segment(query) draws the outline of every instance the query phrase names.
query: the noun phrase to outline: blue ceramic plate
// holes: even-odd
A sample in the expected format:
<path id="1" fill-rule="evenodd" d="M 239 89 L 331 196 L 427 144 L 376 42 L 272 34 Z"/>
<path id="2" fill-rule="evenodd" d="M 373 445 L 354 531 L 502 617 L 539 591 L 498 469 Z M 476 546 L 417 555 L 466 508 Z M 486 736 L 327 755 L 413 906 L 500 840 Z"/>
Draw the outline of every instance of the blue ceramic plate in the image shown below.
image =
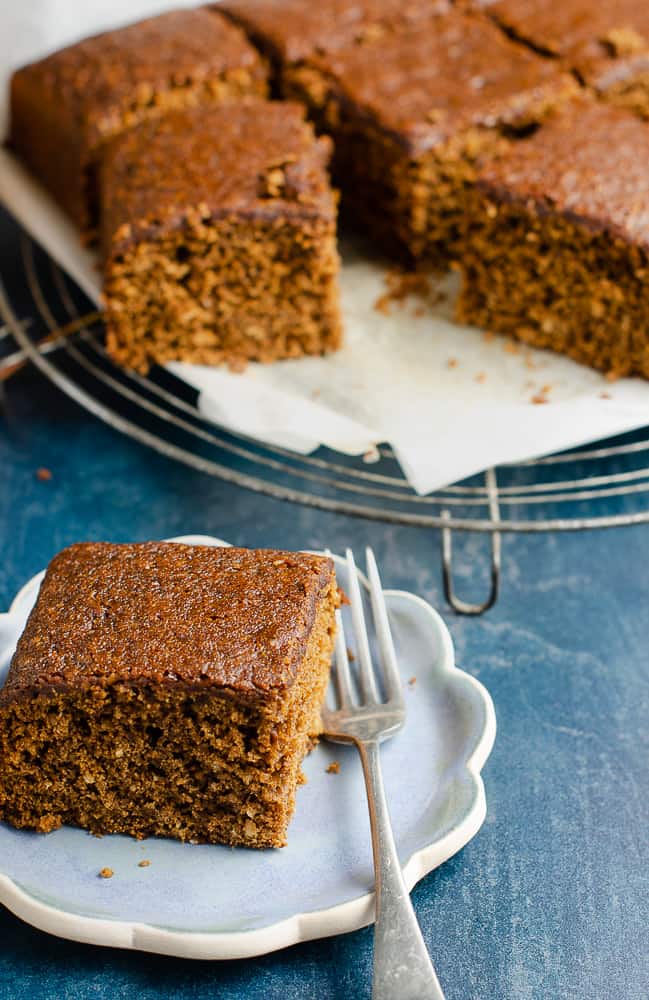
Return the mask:
<path id="1" fill-rule="evenodd" d="M 24 920 L 55 935 L 85 942 L 205 959 L 229 959 L 257 955 L 309 939 L 350 931 L 373 920 L 373 873 L 368 818 L 361 767 L 354 748 L 322 742 L 304 763 L 308 782 L 298 790 L 297 805 L 286 849 L 262 851 L 180 843 L 155 837 L 142 842 L 123 836 L 97 838 L 67 826 L 47 835 L 18 831 L 0 822 L 0 901 Z M 408 716 L 404 729 L 382 747 L 384 774 L 398 848 L 409 887 L 459 850 L 475 835 L 485 818 L 486 806 L 480 771 L 494 743 L 495 719 L 492 701 L 481 683 L 454 667 L 451 638 L 440 617 L 426 602 L 407 592 L 386 591 L 386 599 L 405 688 Z M 8 614 L 0 615 L 0 684 L 43 577 L 41 573 L 20 590 Z M 204 536 L 188 536 L 175 541 L 206 544 L 226 544 Z M 345 563 L 337 558 L 338 577 L 345 586 Z M 111 880 L 97 877 L 103 867 L 114 869 Z M 340 762 L 339 774 L 326 772 L 332 760 Z M 137 865 L 144 858 L 151 862 L 146 868 Z"/>

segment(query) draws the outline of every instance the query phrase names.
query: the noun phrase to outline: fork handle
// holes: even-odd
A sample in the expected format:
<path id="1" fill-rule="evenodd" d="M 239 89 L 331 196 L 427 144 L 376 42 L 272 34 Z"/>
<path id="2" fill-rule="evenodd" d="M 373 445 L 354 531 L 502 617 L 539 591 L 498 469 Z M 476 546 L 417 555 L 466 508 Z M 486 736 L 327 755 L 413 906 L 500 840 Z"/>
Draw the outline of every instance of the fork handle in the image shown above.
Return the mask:
<path id="1" fill-rule="evenodd" d="M 365 741 L 357 743 L 364 771 L 370 816 L 375 875 L 375 907 L 376 913 L 374 947 L 373 1000 L 444 1000 L 444 996 L 426 947 L 403 877 L 395 845 L 380 765 L 379 745 L 377 741 Z"/>

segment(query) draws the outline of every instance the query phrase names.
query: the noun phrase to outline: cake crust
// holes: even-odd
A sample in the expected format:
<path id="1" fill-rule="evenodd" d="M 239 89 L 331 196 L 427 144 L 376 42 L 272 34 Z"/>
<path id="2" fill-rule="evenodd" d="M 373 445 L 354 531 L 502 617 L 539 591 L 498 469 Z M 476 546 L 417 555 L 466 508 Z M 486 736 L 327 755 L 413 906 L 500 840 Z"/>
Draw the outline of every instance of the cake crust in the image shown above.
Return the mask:
<path id="1" fill-rule="evenodd" d="M 649 128 L 624 111 L 582 99 L 533 136 L 512 148 L 507 156 L 482 168 L 478 181 L 479 190 L 492 200 L 500 202 L 520 202 L 539 215 L 552 213 L 564 215 L 593 232 L 605 233 L 613 240 L 621 240 L 649 251 L 649 173 L 646 166 L 649 161 Z"/>
<path id="2" fill-rule="evenodd" d="M 265 95 L 267 88 L 267 68 L 264 60 L 237 27 L 221 16 L 199 9 L 173 11 L 83 40 L 16 71 L 11 81 L 10 145 L 87 234 L 94 230 L 98 218 L 94 177 L 103 142 L 136 123 L 161 114 L 174 107 L 203 106 L 246 94 Z"/>
<path id="3" fill-rule="evenodd" d="M 543 0 L 498 0 L 492 3 L 482 4 L 500 25 L 517 38 L 546 55 L 556 58 L 566 67 L 574 71 L 584 83 L 606 99 L 649 117 L 649 5 L 643 0 L 608 0 L 594 4 L 589 0 L 567 0 L 559 5 L 549 4 Z"/>
<path id="4" fill-rule="evenodd" d="M 104 260 L 120 254 L 140 241 L 159 238 L 191 221 L 191 215 L 205 221 L 233 218 L 264 222 L 282 218 L 310 220 L 316 218 L 335 226 L 337 206 L 328 182 L 327 169 L 332 146 L 326 137 L 316 141 L 300 106 L 294 103 L 268 103 L 260 100 L 248 99 L 207 110 L 195 109 L 170 113 L 160 120 L 145 123 L 115 140 L 107 149 L 102 170 L 102 244 Z"/>
<path id="5" fill-rule="evenodd" d="M 422 23 L 437 14 L 447 12 L 451 6 L 450 0 L 371 0 L 321 0 L 317 3 L 306 4 L 301 0 L 227 0 L 211 8 L 223 13 L 244 29 L 248 34 L 273 60 L 281 75 L 281 64 L 299 62 L 316 53 L 331 52 L 341 48 L 394 33 Z"/>
<path id="6" fill-rule="evenodd" d="M 333 566 L 331 560 L 302 553 L 184 545 L 179 543 L 150 542 L 138 544 L 80 543 L 63 550 L 53 559 L 15 653 L 5 685 L 0 692 L 0 705 L 18 696 L 49 688 L 108 683 L 114 678 L 141 683 L 168 683 L 225 690 L 253 699 L 275 694 L 292 685 L 314 621 L 318 602 L 331 581 Z"/>

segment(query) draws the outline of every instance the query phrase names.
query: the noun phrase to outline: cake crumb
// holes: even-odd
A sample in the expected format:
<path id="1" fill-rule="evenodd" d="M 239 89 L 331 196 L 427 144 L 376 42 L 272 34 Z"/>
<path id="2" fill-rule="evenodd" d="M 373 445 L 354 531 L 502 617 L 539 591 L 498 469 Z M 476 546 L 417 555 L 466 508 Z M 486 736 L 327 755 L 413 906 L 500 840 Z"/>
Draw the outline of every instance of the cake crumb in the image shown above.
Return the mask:
<path id="1" fill-rule="evenodd" d="M 453 369 L 457 367 L 458 365 L 458 360 L 455 358 L 449 358 L 447 361 L 447 368 L 449 369 Z"/>
<path id="2" fill-rule="evenodd" d="M 419 272 L 404 271 L 397 268 L 387 271 L 383 278 L 385 290 L 374 303 L 374 309 L 386 315 L 391 315 L 391 303 L 404 305 L 409 298 L 416 297 L 421 301 L 413 307 L 413 315 L 420 317 L 426 313 L 426 306 L 432 307 L 445 301 L 447 297 L 445 292 L 431 283 L 430 276 Z"/>
<path id="3" fill-rule="evenodd" d="M 326 773 L 333 774 L 340 774 L 340 763 L 337 761 L 333 761 L 328 764 L 326 769 Z"/>
<path id="4" fill-rule="evenodd" d="M 617 381 L 620 377 L 619 373 L 613 370 L 606 373 L 605 378 L 609 383 L 613 383 Z"/>
<path id="5" fill-rule="evenodd" d="M 348 645 L 347 650 L 347 654 L 349 662 L 354 662 L 355 658 L 355 654 L 354 653 Z"/>
<path id="6" fill-rule="evenodd" d="M 504 345 L 504 352 L 511 354 L 518 354 L 520 351 L 520 345 L 516 341 L 510 340 L 505 340 Z"/>
<path id="7" fill-rule="evenodd" d="M 412 675 L 408 680 L 408 685 L 409 687 L 413 687 L 416 685 L 417 679 L 415 675 Z"/>
<path id="8" fill-rule="evenodd" d="M 35 474 L 37 479 L 40 481 L 48 481 L 52 480 L 53 476 L 51 470 L 45 467 L 41 467 L 37 469 Z"/>
<path id="9" fill-rule="evenodd" d="M 99 873 L 99 877 L 106 879 L 112 878 L 114 873 L 112 869 L 108 867 L 103 867 Z"/>
<path id="10" fill-rule="evenodd" d="M 383 293 L 374 303 L 374 310 L 386 316 L 390 316 L 391 314 L 390 306 L 391 300 L 389 293 Z"/>
<path id="11" fill-rule="evenodd" d="M 549 403 L 549 400 L 545 394 L 541 391 L 532 396 L 530 402 L 535 405 L 541 405 Z"/>
<path id="12" fill-rule="evenodd" d="M 601 392 L 600 391 L 599 398 L 606 400 L 610 400 L 612 398 L 611 394 L 605 391 Z"/>
<path id="13" fill-rule="evenodd" d="M 138 867 L 144 868 L 150 866 L 151 862 L 147 859 L 143 859 L 139 862 L 138 863 Z"/>
<path id="14" fill-rule="evenodd" d="M 475 377 L 475 381 L 478 383 L 483 383 L 486 381 L 486 377 L 487 377 L 485 372 L 478 372 Z"/>

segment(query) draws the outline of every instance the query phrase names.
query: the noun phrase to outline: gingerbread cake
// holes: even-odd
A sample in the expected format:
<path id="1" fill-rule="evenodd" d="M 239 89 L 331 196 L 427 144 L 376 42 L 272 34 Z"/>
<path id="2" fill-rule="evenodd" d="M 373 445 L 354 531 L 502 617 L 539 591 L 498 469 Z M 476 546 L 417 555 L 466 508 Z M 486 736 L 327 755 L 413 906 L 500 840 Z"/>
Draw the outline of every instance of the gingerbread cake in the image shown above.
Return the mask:
<path id="1" fill-rule="evenodd" d="M 274 72 L 276 89 L 283 93 L 284 71 L 295 67 L 314 54 L 329 52 L 355 44 L 360 44 L 416 26 L 423 28 L 424 23 L 432 17 L 450 10 L 451 0 L 329 0 L 320 0 L 316 3 L 306 3 L 302 0 L 225 0 L 211 8 L 228 17 L 242 28 L 268 59 Z"/>
<path id="2" fill-rule="evenodd" d="M 498 0 L 490 2 L 473 1 L 486 8 L 494 19 L 512 35 L 542 53 L 556 58 L 567 68 L 574 70 L 582 82 L 606 99 L 626 106 L 649 118 L 649 4 L 644 0 L 564 0 L 559 4 L 549 3 L 545 0 Z"/>
<path id="3" fill-rule="evenodd" d="M 305 103 L 319 130 L 332 135 L 335 147 L 334 176 L 342 191 L 344 204 L 370 234 L 390 252 L 427 266 L 445 267 L 457 254 L 463 238 L 467 191 L 473 184 L 478 160 L 499 155 L 511 140 L 537 126 L 578 89 L 575 81 L 552 62 L 509 40 L 488 18 L 452 12 L 429 17 L 420 24 L 372 33 L 344 47 L 330 47 L 326 38 L 322 49 L 283 66 L 283 92 Z M 280 31 L 287 35 L 286 49 L 293 31 L 291 16 L 276 21 L 273 37 Z M 251 31 L 255 38 L 263 33 L 265 20 L 260 18 Z"/>
<path id="4" fill-rule="evenodd" d="M 11 112 L 10 143 L 13 149 L 85 232 L 92 236 L 97 223 L 96 171 L 104 141 L 142 120 L 155 117 L 172 108 L 209 105 L 246 94 L 265 95 L 267 88 L 267 69 L 265 61 L 237 27 L 220 16 L 202 9 L 178 10 L 86 39 L 16 71 L 11 82 Z"/>
<path id="5" fill-rule="evenodd" d="M 610 104 L 583 100 L 576 102 L 560 116 L 511 150 L 509 156 L 482 170 L 479 178 L 472 240 L 462 260 L 464 281 L 458 308 L 460 321 L 507 334 L 537 347 L 553 349 L 613 375 L 649 375 L 649 132 L 649 124 Z"/>
<path id="6" fill-rule="evenodd" d="M 338 598 L 333 565 L 329 559 L 300 553 L 155 543 L 121 545 L 92 543 L 65 548 L 50 564 L 0 694 L 0 817 L 17 827 L 49 832 L 64 824 L 78 825 L 96 834 L 160 835 L 186 840 L 261 847 L 284 846 L 304 756 L 321 730 L 320 709 L 327 685 Z"/>
<path id="7" fill-rule="evenodd" d="M 328 181 L 329 139 L 316 138 L 299 105 L 249 99 L 212 108 L 174 112 L 143 124 L 118 138 L 106 151 L 101 170 L 102 236 L 107 347 L 116 362 L 140 370 L 175 358 L 208 365 L 225 362 L 237 369 L 250 360 L 265 361 L 324 353 L 339 347 L 341 332 L 337 286 L 336 201 Z"/>

